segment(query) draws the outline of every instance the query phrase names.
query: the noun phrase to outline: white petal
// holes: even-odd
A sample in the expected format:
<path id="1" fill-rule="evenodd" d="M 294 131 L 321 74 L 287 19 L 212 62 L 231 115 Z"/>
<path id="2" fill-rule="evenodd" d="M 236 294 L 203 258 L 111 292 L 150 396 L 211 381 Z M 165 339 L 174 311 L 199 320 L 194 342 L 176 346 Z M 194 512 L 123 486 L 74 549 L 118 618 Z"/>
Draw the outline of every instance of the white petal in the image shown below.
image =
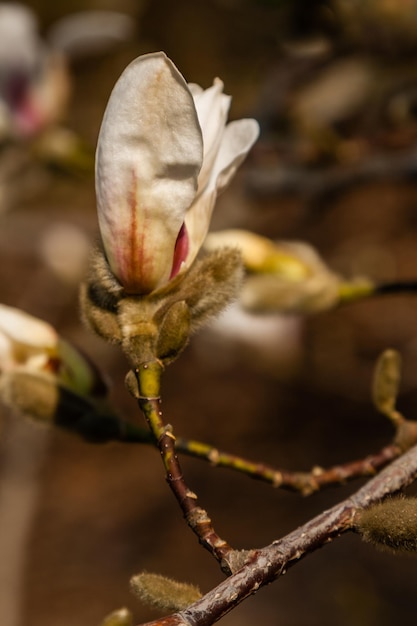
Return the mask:
<path id="1" fill-rule="evenodd" d="M 231 100 L 230 96 L 223 94 L 223 82 L 217 78 L 214 81 L 213 86 L 206 90 L 202 90 L 198 85 L 189 85 L 190 90 L 193 95 L 196 109 L 203 136 L 204 152 L 203 166 L 199 176 L 198 185 L 199 191 L 203 189 L 207 183 L 218 151 L 220 146 L 226 122 Z"/>
<path id="2" fill-rule="evenodd" d="M 96 187 L 100 228 L 104 246 L 111 269 L 129 293 L 147 293 L 168 281 L 171 273 L 176 239 L 183 223 L 186 211 L 192 202 L 196 192 L 198 174 L 202 165 L 203 153 L 202 137 L 192 96 L 183 78 L 171 61 L 162 52 L 139 57 L 127 67 L 112 92 L 104 117 L 98 142 L 96 168 Z"/>
<path id="3" fill-rule="evenodd" d="M 188 87 L 195 100 L 195 96 L 202 94 L 204 90 L 203 89 L 201 86 L 195 83 L 187 83 Z"/>
<path id="4" fill-rule="evenodd" d="M 209 185 L 216 187 L 218 194 L 225 188 L 246 156 L 248 152 L 257 139 L 259 134 L 259 126 L 255 119 L 243 119 L 232 122 L 226 127 L 213 169 Z"/>
<path id="5" fill-rule="evenodd" d="M 218 193 L 228 184 L 238 167 L 257 138 L 259 133 L 259 127 L 257 121 L 250 119 L 245 119 L 230 123 L 224 131 L 220 148 L 215 161 L 208 185 L 194 201 L 187 213 L 185 221 L 189 236 L 189 249 L 184 269 L 191 265 L 204 241 L 208 232 L 212 213 Z"/>
<path id="6" fill-rule="evenodd" d="M 9 338 L 12 342 L 25 345 L 31 348 L 38 348 L 51 350 L 55 348 L 57 344 L 57 334 L 53 328 L 49 324 L 18 309 L 0 304 L 0 332 Z"/>
<path id="7" fill-rule="evenodd" d="M 209 227 L 212 213 L 218 193 L 224 189 L 236 171 L 238 167 L 257 138 L 259 133 L 259 127 L 257 121 L 250 119 L 245 119 L 230 123 L 224 131 L 220 148 L 215 161 L 208 185 L 194 201 L 187 213 L 185 221 L 189 236 L 189 249 L 184 269 L 189 267 L 197 255 L 206 237 Z"/>
<path id="8" fill-rule="evenodd" d="M 216 200 L 217 194 L 216 189 L 207 189 L 203 193 L 199 195 L 188 211 L 185 220 L 186 227 L 189 235 L 189 248 L 186 260 L 183 269 L 190 267 L 197 255 L 206 237 L 209 228 L 211 217 Z"/>

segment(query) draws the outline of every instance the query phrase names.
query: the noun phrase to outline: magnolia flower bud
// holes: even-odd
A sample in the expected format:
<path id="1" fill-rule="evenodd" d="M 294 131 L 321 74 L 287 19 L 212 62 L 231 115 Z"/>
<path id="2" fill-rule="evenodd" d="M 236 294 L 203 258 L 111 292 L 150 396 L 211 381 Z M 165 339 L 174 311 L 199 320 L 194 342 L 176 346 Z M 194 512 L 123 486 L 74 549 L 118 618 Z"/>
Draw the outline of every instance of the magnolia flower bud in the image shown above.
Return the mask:
<path id="1" fill-rule="evenodd" d="M 17 309 L 0 304 L 0 399 L 10 406 L 43 421 L 55 419 L 59 406 L 62 411 L 59 418 L 70 423 L 72 414 L 78 415 L 94 411 L 94 406 L 102 404 L 107 392 L 107 387 L 93 364 L 69 343 L 62 339 L 50 325 Z"/>
<path id="2" fill-rule="evenodd" d="M 114 87 L 101 126 L 96 155 L 96 186 L 99 223 L 104 250 L 96 250 L 92 257 L 90 274 L 79 295 L 84 318 L 91 328 L 106 340 L 120 343 L 134 370 L 144 362 L 155 360 L 164 365 L 172 362 L 185 347 L 192 332 L 218 313 L 236 297 L 242 281 L 242 263 L 239 251 L 225 247 L 194 262 L 206 235 L 217 194 L 225 188 L 257 137 L 259 130 L 256 120 L 239 120 L 225 125 L 231 98 L 223 93 L 223 84 L 218 78 L 207 91 L 186 82 L 172 62 L 162 52 L 140 56 L 128 66 Z"/>
<path id="3" fill-rule="evenodd" d="M 225 188 L 259 134 L 256 120 L 239 120 L 225 125 L 231 98 L 223 93 L 223 83 L 217 78 L 209 89 L 203 90 L 197 85 L 188 85 L 173 63 L 161 52 L 139 57 L 128 66 L 116 84 L 109 100 L 100 131 L 96 159 L 96 184 L 99 224 L 106 257 L 112 272 L 127 293 L 143 295 L 153 292 L 190 268 L 205 238 L 217 194 Z"/>

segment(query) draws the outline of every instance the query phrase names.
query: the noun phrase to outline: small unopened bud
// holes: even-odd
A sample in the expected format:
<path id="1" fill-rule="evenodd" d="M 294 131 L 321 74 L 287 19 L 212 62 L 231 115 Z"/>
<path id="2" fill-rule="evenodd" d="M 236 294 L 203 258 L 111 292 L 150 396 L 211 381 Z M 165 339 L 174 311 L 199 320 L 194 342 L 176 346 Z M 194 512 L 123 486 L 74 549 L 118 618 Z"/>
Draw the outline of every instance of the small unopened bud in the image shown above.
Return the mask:
<path id="1" fill-rule="evenodd" d="M 276 312 L 299 313 L 313 313 L 331 308 L 339 302 L 341 279 L 327 267 L 318 254 L 310 245 L 300 242 L 292 242 L 284 241 L 276 242 L 247 231 L 237 230 L 229 230 L 208 235 L 205 246 L 209 249 L 215 249 L 221 245 L 227 245 L 240 251 L 244 265 L 248 273 L 243 283 L 239 301 L 242 307 L 251 313 L 269 313 Z"/>
<path id="2" fill-rule="evenodd" d="M 216 317 L 230 304 L 237 298 L 243 279 L 243 266 L 240 252 L 234 248 L 224 247 L 206 255 L 199 261 L 194 264 L 180 285 L 179 295 L 186 303 L 190 310 L 190 329 L 193 333 L 206 323 Z"/>
<path id="3" fill-rule="evenodd" d="M 133 616 L 131 612 L 126 608 L 122 608 L 114 611 L 105 617 L 100 626 L 133 626 Z"/>
<path id="4" fill-rule="evenodd" d="M 397 351 L 390 349 L 383 352 L 378 361 L 375 368 L 373 384 L 373 400 L 377 409 L 382 413 L 397 422 L 399 415 L 395 410 L 401 377 L 401 357 Z"/>
<path id="5" fill-rule="evenodd" d="M 158 335 L 156 349 L 156 357 L 165 363 L 168 363 L 176 358 L 182 351 L 188 343 L 190 332 L 190 311 L 185 301 L 178 301 L 173 304 L 164 315 L 158 329 Z"/>
<path id="6" fill-rule="evenodd" d="M 182 610 L 186 608 L 201 597 L 201 593 L 197 587 L 193 585 L 181 582 L 156 574 L 142 572 L 131 579 L 130 584 L 132 592 L 144 603 L 167 611 L 175 611 Z"/>
<path id="7" fill-rule="evenodd" d="M 339 283 L 338 279 L 332 274 L 321 274 L 302 281 L 287 281 L 270 274 L 249 276 L 243 286 L 240 299 L 243 308 L 254 313 L 269 313 L 273 312 L 311 314 L 330 309 L 338 303 L 339 297 L 338 289 Z"/>
<path id="8" fill-rule="evenodd" d="M 402 498 L 396 497 L 371 506 L 358 514 L 356 521 L 356 529 L 365 541 L 372 543 L 379 548 L 405 552 L 417 552 L 417 498 Z"/>

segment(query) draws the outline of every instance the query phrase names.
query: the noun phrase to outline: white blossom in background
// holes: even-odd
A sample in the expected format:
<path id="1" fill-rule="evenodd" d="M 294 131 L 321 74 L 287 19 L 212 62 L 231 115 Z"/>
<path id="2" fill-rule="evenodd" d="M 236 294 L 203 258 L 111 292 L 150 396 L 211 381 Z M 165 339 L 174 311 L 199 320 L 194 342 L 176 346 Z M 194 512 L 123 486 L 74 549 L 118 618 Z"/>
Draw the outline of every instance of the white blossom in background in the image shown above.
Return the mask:
<path id="1" fill-rule="evenodd" d="M 15 3 L 1 3 L 0 8 L 0 130 L 3 136 L 20 137 L 30 137 L 61 117 L 69 96 L 69 83 L 64 59 L 58 51 L 49 49 L 44 41 L 40 38 L 36 16 L 28 7 Z"/>
<path id="2" fill-rule="evenodd" d="M 86 233 L 79 227 L 73 224 L 58 221 L 49 225 L 43 232 L 39 241 L 39 251 L 42 258 L 50 271 L 62 281 L 70 285 L 78 285 L 85 276 L 86 269 L 90 251 L 90 241 Z"/>
<path id="3" fill-rule="evenodd" d="M 186 82 L 176 67 L 163 52 L 140 56 L 128 66 L 116 84 L 109 100 L 100 131 L 96 157 L 96 187 L 100 230 L 106 257 L 112 272 L 128 294 L 148 294 L 164 285 L 191 266 L 206 236 L 217 195 L 225 188 L 256 139 L 259 131 L 257 121 L 250 119 L 239 120 L 226 124 L 231 98 L 223 93 L 223 83 L 217 78 L 208 90 Z"/>
<path id="4" fill-rule="evenodd" d="M 134 21 L 130 16 L 114 11 L 83 11 L 65 16 L 52 25 L 45 38 L 40 37 L 38 20 L 34 11 L 22 4 L 10 2 L 0 3 L 0 138 L 26 139 L 35 135 L 61 120 L 66 110 L 70 94 L 70 78 L 67 66 L 68 59 L 100 53 L 131 37 L 134 31 Z"/>

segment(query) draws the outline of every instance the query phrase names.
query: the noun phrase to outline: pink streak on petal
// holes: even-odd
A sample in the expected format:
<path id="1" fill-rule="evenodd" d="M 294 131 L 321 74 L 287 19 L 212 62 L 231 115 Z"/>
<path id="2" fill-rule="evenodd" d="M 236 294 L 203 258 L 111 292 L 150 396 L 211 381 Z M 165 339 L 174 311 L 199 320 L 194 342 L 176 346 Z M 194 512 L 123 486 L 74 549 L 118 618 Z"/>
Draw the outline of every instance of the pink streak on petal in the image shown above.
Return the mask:
<path id="1" fill-rule="evenodd" d="M 135 293 L 146 293 L 151 291 L 155 287 L 152 283 L 152 257 L 146 254 L 146 235 L 148 216 L 148 212 L 145 207 L 142 207 L 141 223 L 139 227 L 137 221 L 138 216 L 137 205 L 137 195 L 136 191 L 137 183 L 135 172 L 132 172 L 132 189 L 130 195 L 131 220 L 129 232 L 129 251 L 127 256 L 128 264 L 126 268 L 127 278 L 126 290 Z"/>
<path id="2" fill-rule="evenodd" d="M 122 233 L 122 245 L 118 250 L 118 263 L 120 275 L 118 277 L 120 281 L 124 286 L 127 293 L 148 293 L 154 289 L 152 270 L 152 258 L 145 252 L 147 223 L 149 218 L 146 209 L 142 206 L 141 224 L 139 229 L 137 221 L 138 216 L 137 207 L 136 189 L 137 181 L 135 173 L 132 170 L 132 186 L 128 193 L 130 213 L 130 218 L 128 230 Z"/>
<path id="3" fill-rule="evenodd" d="M 173 263 L 171 272 L 170 279 L 174 278 L 179 272 L 181 268 L 182 264 L 185 260 L 188 254 L 189 248 L 189 240 L 187 230 L 184 222 L 180 230 L 176 241 L 174 253 Z"/>

